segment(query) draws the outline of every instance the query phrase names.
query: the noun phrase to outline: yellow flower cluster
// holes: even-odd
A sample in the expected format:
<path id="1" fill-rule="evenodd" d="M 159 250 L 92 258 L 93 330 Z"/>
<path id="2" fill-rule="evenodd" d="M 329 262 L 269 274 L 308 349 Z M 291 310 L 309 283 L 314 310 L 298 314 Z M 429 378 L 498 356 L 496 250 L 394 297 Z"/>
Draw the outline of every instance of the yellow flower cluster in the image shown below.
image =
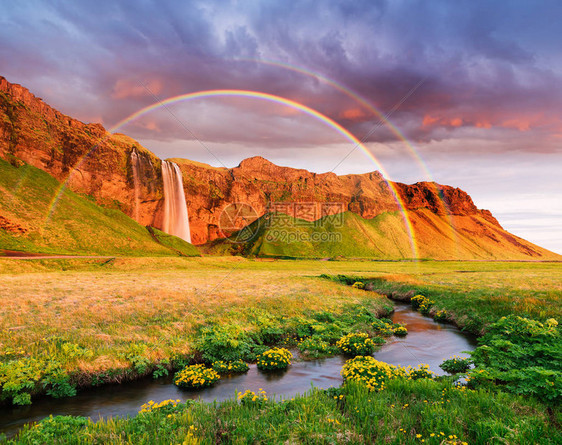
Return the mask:
<path id="1" fill-rule="evenodd" d="M 430 433 L 427 438 L 429 440 L 433 439 L 434 440 L 436 439 L 440 441 L 439 443 L 447 445 L 468 445 L 468 443 L 463 441 L 459 440 L 456 435 L 446 435 L 443 431 L 438 433 Z M 424 443 L 426 439 L 424 438 L 422 434 L 416 434 L 415 437 L 422 443 Z M 399 427 L 399 432 L 405 434 L 408 432 L 404 429 Z"/>
<path id="2" fill-rule="evenodd" d="M 241 360 L 237 360 L 232 362 L 227 362 L 219 360 L 212 363 L 212 368 L 220 374 L 224 374 L 241 373 L 249 371 L 249 366 Z"/>
<path id="3" fill-rule="evenodd" d="M 429 365 L 421 364 L 414 368 L 410 367 L 405 368 L 400 366 L 395 366 L 384 362 L 378 361 L 373 357 L 369 356 L 358 356 L 353 359 L 348 361 L 342 368 L 341 374 L 346 381 L 355 381 L 364 384 L 369 389 L 375 391 L 380 391 L 384 389 L 387 381 L 398 378 L 413 380 L 421 378 L 432 378 L 433 374 L 429 369 Z"/>
<path id="4" fill-rule="evenodd" d="M 363 282 L 357 281 L 351 286 L 354 288 L 359 289 L 363 289 L 365 288 L 365 284 Z"/>
<path id="5" fill-rule="evenodd" d="M 353 359 L 348 361 L 342 368 L 341 374 L 346 381 L 353 381 L 365 384 L 370 390 L 379 391 L 384 389 L 386 381 L 400 377 L 404 377 L 406 373 L 404 368 L 381 362 L 370 356 L 358 356 Z"/>
<path id="6" fill-rule="evenodd" d="M 376 345 L 369 337 L 367 333 L 351 333 L 344 336 L 339 340 L 337 341 L 336 346 L 345 354 L 356 356 L 360 356 L 372 354 L 374 352 Z"/>
<path id="7" fill-rule="evenodd" d="M 174 382 L 177 386 L 189 388 L 201 388 L 213 385 L 217 381 L 220 379 L 219 374 L 215 371 L 200 364 L 201 365 L 191 365 L 178 372 L 175 376 Z"/>
<path id="8" fill-rule="evenodd" d="M 256 393 L 250 390 L 247 390 L 243 393 L 238 393 L 237 399 L 243 404 L 254 406 L 262 406 L 268 400 L 266 392 L 261 388 Z"/>
<path id="9" fill-rule="evenodd" d="M 151 400 L 141 406 L 139 413 L 146 413 L 151 412 L 164 407 L 175 407 L 181 402 L 180 399 L 172 400 L 174 399 L 169 399 L 158 403 Z"/>
<path id="10" fill-rule="evenodd" d="M 422 313 L 426 314 L 430 311 L 429 310 L 431 307 L 435 302 L 429 299 L 429 298 L 422 295 L 417 295 L 411 298 L 411 304 L 414 309 L 418 310 Z"/>
<path id="11" fill-rule="evenodd" d="M 407 328 L 406 328 L 402 326 L 399 326 L 394 328 L 394 335 L 397 336 L 406 336 L 408 333 Z"/>
<path id="12" fill-rule="evenodd" d="M 290 361 L 293 357 L 290 351 L 284 348 L 273 348 L 264 352 L 257 357 L 257 367 L 262 370 L 266 370 L 285 369 L 290 365 Z"/>

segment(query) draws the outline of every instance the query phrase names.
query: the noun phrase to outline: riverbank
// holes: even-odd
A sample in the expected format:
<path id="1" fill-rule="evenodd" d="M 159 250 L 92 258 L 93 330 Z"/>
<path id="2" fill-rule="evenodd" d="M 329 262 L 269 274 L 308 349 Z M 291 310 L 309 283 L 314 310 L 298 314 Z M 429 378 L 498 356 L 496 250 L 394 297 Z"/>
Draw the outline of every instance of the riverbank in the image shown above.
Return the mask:
<path id="1" fill-rule="evenodd" d="M 0 362 L 25 375 L 36 375 L 25 367 L 13 367 L 15 362 L 41 365 L 41 354 L 47 351 L 58 359 L 56 369 L 69 378 L 61 382 L 85 386 L 132 379 L 191 361 L 201 361 L 205 352 L 212 354 L 212 350 L 197 343 L 202 329 L 225 325 L 229 328 L 213 336 L 229 348 L 229 340 L 256 339 L 256 334 L 279 335 L 278 326 L 290 327 L 286 320 L 319 320 L 312 315 L 326 313 L 344 316 L 352 308 L 364 307 L 372 314 L 380 316 L 389 312 L 391 305 L 386 297 L 319 278 L 322 274 L 366 277 L 393 285 L 423 286 L 444 291 L 449 287 L 458 300 L 450 300 L 471 316 L 477 315 L 482 326 L 508 312 L 509 307 L 519 311 L 522 307 L 539 316 L 560 316 L 561 285 L 559 279 L 562 265 L 553 263 L 434 263 L 281 261 L 263 262 L 239 258 L 135 259 L 120 258 L 108 263 L 91 260 L 40 260 L 7 267 L 8 259 L 0 262 L 1 329 L 0 338 L 2 355 Z M 523 406 L 527 402 L 516 398 L 508 402 Z M 33 388 L 45 390 L 45 385 L 36 381 Z M 444 305 L 445 310 L 456 311 L 455 305 Z M 513 304 L 506 304 L 513 294 Z M 546 422 L 560 423 L 549 418 Z"/>
<path id="2" fill-rule="evenodd" d="M 135 416 L 140 406 L 150 400 L 200 399 L 207 402 L 220 401 L 235 397 L 236 392 L 265 390 L 269 394 L 286 399 L 308 392 L 313 384 L 317 388 L 339 387 L 342 382 L 341 369 L 348 357 L 337 355 L 324 359 L 293 362 L 288 370 L 274 373 L 260 372 L 253 364 L 247 373 L 223 376 L 215 386 L 201 390 L 184 390 L 174 385 L 171 376 L 157 379 L 146 378 L 126 384 L 105 386 L 79 392 L 75 397 L 55 400 L 46 398 L 35 401 L 32 406 L 0 409 L 0 432 L 11 436 L 26 423 L 37 422 L 50 415 L 68 415 L 89 417 L 94 420 L 117 416 Z M 436 323 L 411 309 L 409 305 L 399 305 L 392 316 L 392 322 L 407 325 L 409 333 L 406 337 L 389 337 L 379 350 L 373 354 L 376 359 L 393 365 L 417 367 L 421 363 L 427 364 L 432 372 L 440 375 L 445 374 L 438 365 L 453 355 L 464 355 L 463 351 L 472 350 L 475 346 L 475 340 L 452 327 Z"/>

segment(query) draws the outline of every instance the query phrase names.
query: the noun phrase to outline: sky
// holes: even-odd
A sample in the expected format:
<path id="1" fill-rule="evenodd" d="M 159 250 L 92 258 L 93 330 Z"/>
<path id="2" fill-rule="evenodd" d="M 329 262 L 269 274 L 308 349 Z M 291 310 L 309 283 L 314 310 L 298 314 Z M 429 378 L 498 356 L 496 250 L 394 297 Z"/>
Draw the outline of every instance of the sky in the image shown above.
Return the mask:
<path id="1" fill-rule="evenodd" d="M 384 170 L 390 180 L 409 183 L 432 180 L 467 190 L 478 207 L 491 210 L 503 227 L 515 234 L 558 253 L 562 253 L 562 35 L 562 1 L 464 1 L 339 0 L 197 1 L 32 1 L 0 0 L 0 74 L 11 82 L 22 84 L 55 108 L 85 122 L 95 122 L 131 136 L 162 158 L 183 157 L 218 166 L 234 167 L 244 158 L 261 155 L 277 164 L 339 174 Z M 204 90 L 248 90 L 282 97 L 318 111 L 363 141 L 378 164 L 331 126 L 297 108 L 253 97 L 205 96 L 163 106 L 119 127 L 114 126 L 137 110 L 168 98 Z"/>

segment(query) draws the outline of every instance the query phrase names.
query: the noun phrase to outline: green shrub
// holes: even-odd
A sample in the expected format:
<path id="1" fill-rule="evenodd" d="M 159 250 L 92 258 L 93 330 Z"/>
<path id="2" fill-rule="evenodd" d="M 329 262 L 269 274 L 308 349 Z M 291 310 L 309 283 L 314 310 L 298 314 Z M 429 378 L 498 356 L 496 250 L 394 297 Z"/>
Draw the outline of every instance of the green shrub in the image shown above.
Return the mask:
<path id="1" fill-rule="evenodd" d="M 257 357 L 257 365 L 258 369 L 263 370 L 273 370 L 286 369 L 290 365 L 290 361 L 292 357 L 291 352 L 284 348 L 273 348 L 264 352 Z"/>
<path id="2" fill-rule="evenodd" d="M 463 373 L 467 372 L 470 368 L 472 362 L 470 358 L 465 358 L 458 356 L 452 356 L 439 365 L 444 371 L 450 373 L 450 374 Z"/>
<path id="3" fill-rule="evenodd" d="M 336 345 L 344 354 L 352 356 L 362 356 L 371 355 L 375 351 L 376 345 L 374 341 L 365 333 L 351 333 L 344 336 L 338 341 Z"/>
<path id="4" fill-rule="evenodd" d="M 549 318 L 545 323 L 513 315 L 509 315 L 490 325 L 487 333 L 479 340 L 480 346 L 470 353 L 476 368 L 469 373 L 469 382 L 471 386 L 489 386 L 493 384 L 500 385 L 505 389 L 511 392 L 527 396 L 534 396 L 545 402 L 554 404 L 562 402 L 562 344 L 560 332 L 557 321 Z"/>
<path id="5" fill-rule="evenodd" d="M 314 335 L 303 340 L 297 344 L 297 347 L 303 356 L 315 358 L 318 358 L 323 356 L 332 355 L 336 353 L 338 349 L 326 341 L 322 339 L 322 337 L 318 335 Z"/>
<path id="6" fill-rule="evenodd" d="M 248 372 L 249 368 L 248 364 L 240 360 L 238 360 L 231 362 L 219 361 L 212 362 L 212 367 L 217 373 L 222 374 L 226 374 L 243 373 Z"/>
<path id="7" fill-rule="evenodd" d="M 201 364 L 199 365 L 192 365 L 185 368 L 177 373 L 174 378 L 174 384 L 180 387 L 187 388 L 202 388 L 211 386 L 221 378 L 215 370 L 208 368 Z"/>
<path id="8" fill-rule="evenodd" d="M 358 281 L 354 283 L 353 283 L 352 287 L 358 289 L 363 289 L 365 288 L 365 284 L 363 282 L 359 281 Z"/>
<path id="9" fill-rule="evenodd" d="M 225 325 L 208 325 L 201 328 L 197 340 L 197 349 L 201 351 L 204 361 L 211 362 L 222 360 L 230 362 L 238 360 L 250 360 L 252 357 L 252 351 L 255 346 L 255 342 L 250 337 L 247 332 L 237 325 L 231 324 Z"/>

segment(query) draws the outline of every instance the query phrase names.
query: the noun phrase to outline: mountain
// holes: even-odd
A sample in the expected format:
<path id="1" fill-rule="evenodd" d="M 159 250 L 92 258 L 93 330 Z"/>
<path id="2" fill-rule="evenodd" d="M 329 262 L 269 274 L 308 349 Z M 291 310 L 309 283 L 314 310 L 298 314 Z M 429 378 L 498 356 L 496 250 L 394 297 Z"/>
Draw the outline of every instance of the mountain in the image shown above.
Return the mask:
<path id="1" fill-rule="evenodd" d="M 411 258 L 414 254 L 411 247 L 413 238 L 420 257 L 443 259 L 561 259 L 557 255 L 506 232 L 488 210 L 478 210 L 468 194 L 460 189 L 430 182 L 422 182 L 411 185 L 387 182 L 379 172 L 339 176 L 333 173 L 316 174 L 306 170 L 278 166 L 259 156 L 244 160 L 235 168 L 218 168 L 186 159 L 172 159 L 181 169 L 189 216 L 192 241 L 209 253 L 237 253 L 303 257 L 352 256 L 383 258 Z M 0 77 L 0 157 L 15 167 L 29 165 L 46 172 L 77 195 L 88 197 L 105 211 L 114 210 L 133 218 L 142 226 L 162 227 L 164 207 L 161 166 L 163 162 L 136 141 L 122 134 L 109 134 L 100 124 L 84 124 L 55 110 L 21 86 Z M 299 242 L 284 243 L 271 239 L 271 226 L 265 223 L 278 214 L 288 215 L 293 223 L 283 229 L 301 232 Z M 31 215 L 6 215 L 6 205 L 0 203 L 0 215 L 6 222 L 0 231 L 31 221 Z M 223 239 L 252 224 L 247 230 L 260 226 L 254 237 L 242 245 Z M 341 239 L 310 243 L 311 233 L 339 233 Z M 404 221 L 403 211 L 409 215 L 411 234 Z M 132 152 L 138 160 L 133 166 Z M 134 170 L 138 175 L 135 188 Z M 10 217 L 20 222 L 12 223 Z"/>

